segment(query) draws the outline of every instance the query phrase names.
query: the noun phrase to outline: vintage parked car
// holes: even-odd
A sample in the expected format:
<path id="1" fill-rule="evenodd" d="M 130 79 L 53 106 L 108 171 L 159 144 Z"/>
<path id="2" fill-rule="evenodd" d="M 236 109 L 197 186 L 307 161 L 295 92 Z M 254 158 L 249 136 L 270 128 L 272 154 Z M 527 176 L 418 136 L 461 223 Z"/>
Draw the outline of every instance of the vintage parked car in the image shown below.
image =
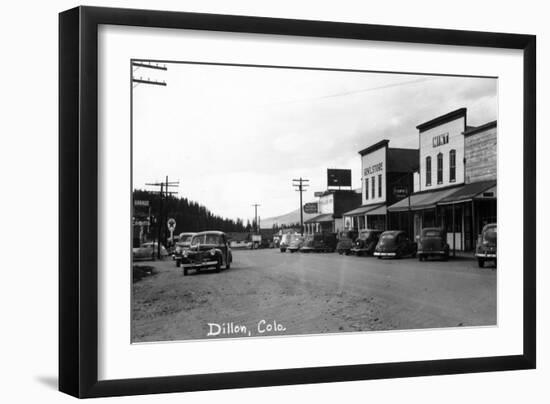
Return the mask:
<path id="1" fill-rule="evenodd" d="M 304 237 L 303 237 L 299 235 L 291 235 L 290 240 L 290 242 L 287 248 L 291 253 L 293 253 L 299 251 L 303 247 L 304 241 Z"/>
<path id="2" fill-rule="evenodd" d="M 232 254 L 226 234 L 220 231 L 205 231 L 195 234 L 192 238 L 190 248 L 183 251 L 181 265 L 183 269 L 183 274 L 187 275 L 188 271 L 192 269 L 196 271 L 207 268 L 214 268 L 216 272 L 220 271 L 222 267 L 229 269 L 232 262 Z"/>
<path id="3" fill-rule="evenodd" d="M 337 242 L 335 233 L 314 233 L 316 234 L 306 236 L 304 243 L 300 250 L 302 252 L 335 252 Z"/>
<path id="4" fill-rule="evenodd" d="M 417 250 L 417 245 L 415 242 L 411 241 L 406 232 L 399 230 L 394 230 L 390 231 L 386 231 L 381 234 L 373 255 L 379 258 L 387 257 L 400 258 L 410 256 L 415 258 Z"/>
<path id="5" fill-rule="evenodd" d="M 448 260 L 449 256 L 449 246 L 446 240 L 446 233 L 444 229 L 440 228 L 423 228 L 419 237 L 418 238 L 417 255 L 420 262 L 430 257 L 439 257 L 444 260 Z"/>
<path id="6" fill-rule="evenodd" d="M 489 261 L 493 261 L 496 267 L 497 259 L 497 223 L 489 224 L 484 226 L 480 235 L 478 236 L 475 255 L 478 261 L 478 266 L 483 267 L 485 263 Z"/>
<path id="7" fill-rule="evenodd" d="M 133 248 L 132 254 L 134 260 L 142 259 L 149 259 L 154 260 L 157 256 L 157 242 L 147 242 L 140 245 L 139 247 Z M 164 246 L 161 243 L 160 247 L 161 259 L 169 254 L 168 253 Z"/>
<path id="8" fill-rule="evenodd" d="M 357 232 L 353 230 L 346 230 L 338 232 L 338 241 L 336 246 L 336 250 L 340 255 L 344 254 L 349 255 L 352 247 L 357 236 Z"/>
<path id="9" fill-rule="evenodd" d="M 189 249 L 191 245 L 191 238 L 197 233 L 185 232 L 180 234 L 177 243 L 176 241 L 175 249 L 173 254 L 173 258 L 176 262 L 176 266 L 180 268 L 183 252 L 184 251 Z"/>
<path id="10" fill-rule="evenodd" d="M 286 233 L 281 236 L 281 238 L 279 244 L 280 251 L 284 253 L 290 244 L 290 243 L 292 239 L 292 235 L 290 233 Z"/>
<path id="11" fill-rule="evenodd" d="M 369 229 L 365 229 L 360 231 L 350 251 L 353 255 L 354 254 L 358 256 L 365 255 L 373 255 L 381 233 L 383 232 L 380 230 Z"/>

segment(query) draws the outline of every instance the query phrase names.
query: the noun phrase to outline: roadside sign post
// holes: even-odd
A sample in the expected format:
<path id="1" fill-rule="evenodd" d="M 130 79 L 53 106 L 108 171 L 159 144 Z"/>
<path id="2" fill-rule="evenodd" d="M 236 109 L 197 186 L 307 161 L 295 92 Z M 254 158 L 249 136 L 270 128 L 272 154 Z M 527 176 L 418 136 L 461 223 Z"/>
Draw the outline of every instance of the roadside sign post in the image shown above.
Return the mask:
<path id="1" fill-rule="evenodd" d="M 173 241 L 173 234 L 175 230 L 176 224 L 176 220 L 173 218 L 169 218 L 167 222 L 167 226 L 169 231 L 170 231 L 170 239 L 172 243 Z"/>

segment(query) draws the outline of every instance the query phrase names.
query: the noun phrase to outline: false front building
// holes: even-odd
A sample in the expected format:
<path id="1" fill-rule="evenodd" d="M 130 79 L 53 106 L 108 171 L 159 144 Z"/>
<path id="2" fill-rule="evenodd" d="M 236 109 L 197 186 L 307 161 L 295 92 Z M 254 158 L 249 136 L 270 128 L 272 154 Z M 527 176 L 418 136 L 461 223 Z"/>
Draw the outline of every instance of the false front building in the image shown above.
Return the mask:
<path id="1" fill-rule="evenodd" d="M 413 173 L 418 170 L 418 149 L 389 148 L 389 140 L 383 140 L 360 151 L 362 171 L 362 204 L 358 208 L 344 212 L 344 228 L 359 230 L 364 229 L 374 229 L 385 230 L 387 226 L 387 206 L 392 204 L 408 195 L 413 190 Z"/>
<path id="2" fill-rule="evenodd" d="M 305 234 L 312 234 L 322 232 L 338 232 L 344 230 L 344 224 L 343 213 L 358 206 L 361 202 L 361 197 L 355 190 L 334 190 L 330 189 L 318 194 L 318 215 L 309 219 L 304 222 Z"/>
<path id="3" fill-rule="evenodd" d="M 419 133 L 419 172 L 415 177 L 415 192 L 388 208 L 390 227 L 408 230 L 410 236 L 418 236 L 423 227 L 441 227 L 446 230 L 448 243 L 453 250 L 470 250 L 474 248 L 476 237 L 484 223 L 496 221 L 496 121 L 477 127 L 467 126 L 467 112 L 465 107 L 433 119 L 417 126 Z"/>

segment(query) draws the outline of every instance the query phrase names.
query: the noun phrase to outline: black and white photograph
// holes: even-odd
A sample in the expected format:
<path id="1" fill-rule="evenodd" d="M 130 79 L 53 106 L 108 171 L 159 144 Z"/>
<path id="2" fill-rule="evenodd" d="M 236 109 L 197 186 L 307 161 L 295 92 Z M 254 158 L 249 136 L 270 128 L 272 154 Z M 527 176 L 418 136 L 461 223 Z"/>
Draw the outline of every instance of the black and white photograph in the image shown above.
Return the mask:
<path id="1" fill-rule="evenodd" d="M 180 60 L 132 59 L 128 61 L 131 121 L 132 244 L 131 343 L 355 333 L 449 328 L 498 326 L 497 277 L 498 77 L 446 75 L 423 72 L 397 72 L 192 62 Z"/>

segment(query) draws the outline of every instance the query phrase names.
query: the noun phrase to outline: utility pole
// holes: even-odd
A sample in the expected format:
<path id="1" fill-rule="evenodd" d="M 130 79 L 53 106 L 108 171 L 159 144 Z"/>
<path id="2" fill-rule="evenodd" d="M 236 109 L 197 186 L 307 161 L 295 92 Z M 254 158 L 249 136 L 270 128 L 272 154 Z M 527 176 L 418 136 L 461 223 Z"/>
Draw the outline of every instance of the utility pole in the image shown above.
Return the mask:
<path id="1" fill-rule="evenodd" d="M 161 235 L 162 227 L 164 224 L 164 217 L 163 202 L 166 196 L 170 195 L 177 194 L 177 191 L 169 191 L 169 188 L 176 187 L 180 186 L 178 181 L 169 182 L 167 175 L 164 182 L 147 183 L 144 185 L 151 186 L 160 187 L 160 191 L 155 191 L 152 193 L 157 193 L 159 196 L 159 208 L 157 224 L 157 258 L 160 259 L 161 257 L 161 251 L 160 247 L 161 243 Z M 166 227 L 164 233 L 166 238 Z"/>
<path id="2" fill-rule="evenodd" d="M 140 84 L 154 85 L 159 86 L 165 86 L 167 85 L 165 81 L 153 80 L 149 78 L 150 77 L 145 78 L 141 76 L 135 78 L 134 73 L 139 69 L 149 69 L 167 71 L 166 65 L 161 65 L 148 61 L 142 61 L 132 60 L 131 63 L 132 72 L 131 75 L 132 88 L 136 87 Z"/>
<path id="3" fill-rule="evenodd" d="M 255 211 L 254 228 L 254 233 L 257 234 L 259 233 L 259 227 L 258 223 L 257 208 L 262 205 L 258 204 L 253 204 L 250 206 L 253 206 Z"/>
<path id="4" fill-rule="evenodd" d="M 305 234 L 304 233 L 303 214 L 303 203 L 302 192 L 310 185 L 306 183 L 310 181 L 308 179 L 304 179 L 301 177 L 298 179 L 293 179 L 293 185 L 296 189 L 295 190 L 296 192 L 300 192 L 300 227 L 301 235 Z"/>

